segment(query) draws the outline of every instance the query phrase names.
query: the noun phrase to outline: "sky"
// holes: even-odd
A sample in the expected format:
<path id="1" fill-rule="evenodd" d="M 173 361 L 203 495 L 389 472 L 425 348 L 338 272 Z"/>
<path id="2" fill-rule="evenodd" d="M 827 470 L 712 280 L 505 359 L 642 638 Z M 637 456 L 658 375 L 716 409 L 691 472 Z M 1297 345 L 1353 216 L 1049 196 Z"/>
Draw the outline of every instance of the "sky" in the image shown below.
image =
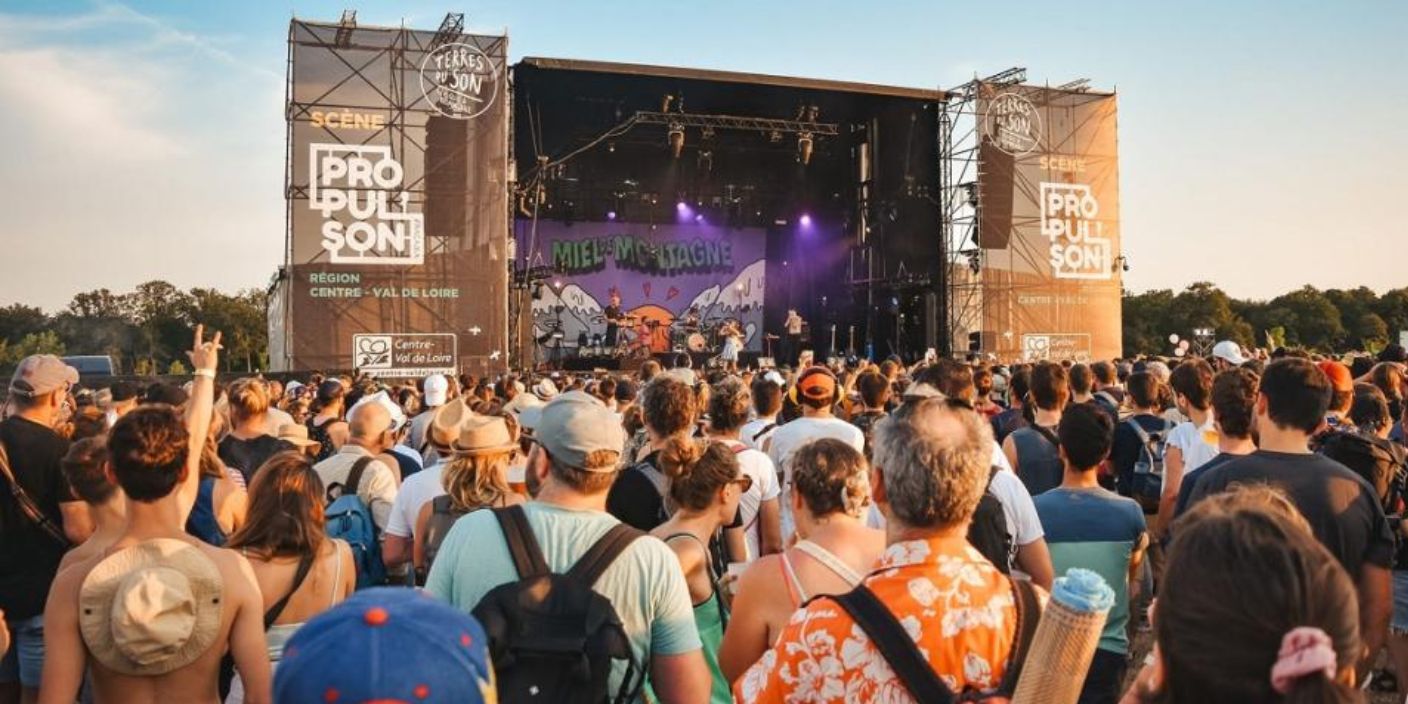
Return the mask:
<path id="1" fill-rule="evenodd" d="M 0 0 L 0 176 L 0 305 L 21 301 L 57 312 L 78 292 L 104 287 L 121 292 L 150 279 L 228 290 L 265 286 L 283 261 L 284 81 L 289 17 L 336 21 L 344 7 L 357 8 L 359 23 L 435 28 L 447 11 L 464 11 L 470 30 L 510 33 L 510 58 L 546 56 L 686 66 L 923 87 L 949 87 L 1014 66 L 1027 66 L 1029 79 L 1056 85 L 1079 77 L 1118 91 L 1122 233 L 1132 292 L 1212 281 L 1237 297 L 1268 298 L 1303 285 L 1388 289 L 1408 285 L 1399 251 L 1408 240 L 1403 214 L 1408 160 L 1408 3 L 1397 0 L 1114 2 L 867 2 L 727 0 L 710 2 L 502 0 L 465 4 L 438 2 L 151 2 L 99 0 Z"/>

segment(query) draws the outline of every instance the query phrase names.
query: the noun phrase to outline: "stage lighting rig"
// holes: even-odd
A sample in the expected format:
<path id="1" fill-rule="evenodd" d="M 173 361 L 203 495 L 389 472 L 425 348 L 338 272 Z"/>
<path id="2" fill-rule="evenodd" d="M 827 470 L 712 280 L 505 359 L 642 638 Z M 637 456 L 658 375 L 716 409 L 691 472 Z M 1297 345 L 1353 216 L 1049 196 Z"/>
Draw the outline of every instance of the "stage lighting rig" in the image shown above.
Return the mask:
<path id="1" fill-rule="evenodd" d="M 685 137 L 684 126 L 680 123 L 676 122 L 670 124 L 668 130 L 668 142 L 672 152 L 673 158 L 678 159 L 681 155 L 685 142 Z"/>
<path id="2" fill-rule="evenodd" d="M 797 146 L 798 154 L 798 159 L 804 166 L 809 164 L 813 150 L 813 137 L 811 132 L 801 132 L 798 136 Z"/>

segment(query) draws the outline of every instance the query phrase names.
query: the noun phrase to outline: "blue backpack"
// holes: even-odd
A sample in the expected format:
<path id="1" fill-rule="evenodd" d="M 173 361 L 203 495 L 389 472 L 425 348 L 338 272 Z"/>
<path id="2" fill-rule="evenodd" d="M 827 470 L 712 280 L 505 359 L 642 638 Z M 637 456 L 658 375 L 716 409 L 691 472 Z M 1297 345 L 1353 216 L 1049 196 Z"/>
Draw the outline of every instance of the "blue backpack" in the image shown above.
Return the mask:
<path id="1" fill-rule="evenodd" d="M 381 553 L 379 531 L 374 522 L 370 509 L 357 493 L 364 470 L 375 458 L 364 457 L 357 460 L 344 484 L 334 484 L 328 487 L 328 495 L 331 500 L 325 511 L 327 537 L 346 541 L 351 548 L 357 575 L 356 589 L 385 584 L 387 575 Z M 332 499 L 334 486 L 338 489 L 337 497 Z"/>

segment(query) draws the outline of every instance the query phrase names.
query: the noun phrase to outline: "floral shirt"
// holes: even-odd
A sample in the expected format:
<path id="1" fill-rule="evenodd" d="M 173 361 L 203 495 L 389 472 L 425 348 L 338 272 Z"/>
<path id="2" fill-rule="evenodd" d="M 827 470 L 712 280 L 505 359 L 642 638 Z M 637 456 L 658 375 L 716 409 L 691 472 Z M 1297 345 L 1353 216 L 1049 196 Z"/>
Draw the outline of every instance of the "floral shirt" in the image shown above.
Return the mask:
<path id="1" fill-rule="evenodd" d="M 1010 582 L 960 536 L 901 542 L 889 546 L 865 583 L 905 627 L 941 678 L 953 692 L 995 689 L 999 684 L 1016 637 L 1016 608 Z M 775 645 L 736 683 L 735 696 L 739 702 L 882 702 L 900 704 L 914 700 L 860 627 L 832 600 L 820 599 L 797 611 Z"/>

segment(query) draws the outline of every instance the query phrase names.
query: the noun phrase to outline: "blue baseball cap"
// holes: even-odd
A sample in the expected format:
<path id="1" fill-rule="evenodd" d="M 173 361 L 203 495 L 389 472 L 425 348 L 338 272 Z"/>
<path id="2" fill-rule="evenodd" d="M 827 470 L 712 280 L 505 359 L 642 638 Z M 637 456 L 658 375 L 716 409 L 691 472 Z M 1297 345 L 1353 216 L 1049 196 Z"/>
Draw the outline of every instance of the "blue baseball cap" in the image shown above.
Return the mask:
<path id="1" fill-rule="evenodd" d="M 421 591 L 399 587 L 367 589 L 305 623 L 287 643 L 274 680 L 273 699 L 276 704 L 319 702 L 330 704 L 361 704 L 365 702 L 403 702 L 407 704 L 460 703 L 494 703 L 497 699 L 486 634 L 474 618 Z"/>

